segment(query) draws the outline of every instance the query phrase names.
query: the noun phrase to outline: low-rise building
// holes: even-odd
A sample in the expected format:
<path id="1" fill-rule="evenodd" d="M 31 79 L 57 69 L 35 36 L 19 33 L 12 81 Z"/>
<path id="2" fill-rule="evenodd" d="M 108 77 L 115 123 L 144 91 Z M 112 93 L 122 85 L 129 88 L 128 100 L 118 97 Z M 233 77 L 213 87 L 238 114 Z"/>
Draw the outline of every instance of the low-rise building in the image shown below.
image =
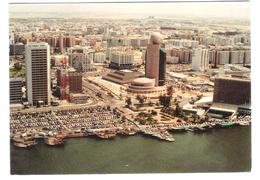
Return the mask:
<path id="1" fill-rule="evenodd" d="M 9 84 L 11 85 L 9 86 L 10 92 L 10 104 L 19 103 L 21 103 L 22 98 L 23 94 L 22 90 L 23 82 L 21 78 L 10 78 Z"/>
<path id="2" fill-rule="evenodd" d="M 87 95 L 80 93 L 71 93 L 70 96 L 70 102 L 77 104 L 82 104 L 87 103 L 89 97 Z"/>
<path id="3" fill-rule="evenodd" d="M 110 72 L 104 76 L 102 78 L 106 80 L 120 84 L 127 84 L 131 82 L 135 79 L 139 77 L 143 77 L 144 75 L 141 73 L 136 71 L 126 70 L 116 70 L 118 71 Z"/>
<path id="4" fill-rule="evenodd" d="M 143 95 L 150 98 L 157 98 L 161 95 L 166 93 L 166 89 L 165 86 L 155 86 L 155 79 L 145 78 L 138 78 L 134 80 L 129 84 L 127 89 L 126 90 L 128 93 L 134 95 L 134 96 L 139 95 Z"/>
<path id="5" fill-rule="evenodd" d="M 214 103 L 218 103 L 233 104 L 238 105 L 251 103 L 251 81 L 249 80 L 240 79 L 236 78 L 216 78 L 215 81 L 214 93 L 213 100 Z"/>

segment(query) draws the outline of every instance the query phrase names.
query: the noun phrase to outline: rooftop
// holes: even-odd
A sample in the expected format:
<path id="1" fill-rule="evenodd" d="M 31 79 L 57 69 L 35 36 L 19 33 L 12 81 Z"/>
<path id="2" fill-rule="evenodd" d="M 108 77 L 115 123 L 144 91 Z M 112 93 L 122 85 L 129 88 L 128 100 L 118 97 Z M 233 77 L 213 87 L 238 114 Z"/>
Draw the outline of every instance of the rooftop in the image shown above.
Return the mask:
<path id="1" fill-rule="evenodd" d="M 211 107 L 210 109 L 218 110 L 223 111 L 235 112 L 238 106 L 236 105 L 231 104 L 219 103 L 214 103 Z"/>
<path id="2" fill-rule="evenodd" d="M 143 77 L 144 78 L 137 78 L 132 81 L 135 83 L 150 83 L 154 82 L 154 79 L 147 78 Z"/>
<path id="3" fill-rule="evenodd" d="M 133 71 L 125 69 L 119 71 L 123 72 L 133 72 Z"/>
<path id="4" fill-rule="evenodd" d="M 251 82 L 251 80 L 247 79 L 236 78 L 232 77 L 219 77 L 215 78 L 215 80 L 220 79 L 226 80 L 230 80 L 244 82 Z"/>

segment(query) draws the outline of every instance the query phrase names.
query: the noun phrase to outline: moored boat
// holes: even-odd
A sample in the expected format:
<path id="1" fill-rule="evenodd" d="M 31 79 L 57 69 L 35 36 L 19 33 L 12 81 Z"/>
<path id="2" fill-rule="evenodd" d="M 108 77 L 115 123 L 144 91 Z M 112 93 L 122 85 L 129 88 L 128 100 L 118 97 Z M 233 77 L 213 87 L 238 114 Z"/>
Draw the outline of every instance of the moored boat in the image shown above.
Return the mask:
<path id="1" fill-rule="evenodd" d="M 50 137 L 46 138 L 45 137 L 44 141 L 47 145 L 51 145 L 51 146 L 64 144 L 64 142 L 62 138 Z"/>
<path id="2" fill-rule="evenodd" d="M 14 142 L 14 145 L 17 147 L 26 148 L 37 144 L 37 142 L 33 140 L 29 140 L 31 141 L 25 141 L 21 142 L 23 141 L 18 142 Z"/>

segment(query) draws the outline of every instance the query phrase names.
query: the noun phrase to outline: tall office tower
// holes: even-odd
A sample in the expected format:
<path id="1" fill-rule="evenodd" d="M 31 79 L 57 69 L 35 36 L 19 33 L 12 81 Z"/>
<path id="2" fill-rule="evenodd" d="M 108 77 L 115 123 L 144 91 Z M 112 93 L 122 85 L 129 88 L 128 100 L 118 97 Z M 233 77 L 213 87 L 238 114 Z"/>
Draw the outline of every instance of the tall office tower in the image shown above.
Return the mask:
<path id="1" fill-rule="evenodd" d="M 204 71 L 208 69 L 209 67 L 209 53 L 208 49 L 204 49 L 198 48 L 194 50 L 192 56 L 192 70 L 199 71 Z"/>
<path id="2" fill-rule="evenodd" d="M 155 80 L 155 86 L 162 86 L 165 84 L 166 64 L 166 55 L 165 51 L 161 49 L 160 45 L 163 41 L 162 35 L 158 33 L 152 33 L 150 40 L 150 42 L 148 45 L 146 53 L 145 72 L 145 76 L 148 78 L 154 78 Z"/>
<path id="3" fill-rule="evenodd" d="M 29 43 L 25 46 L 25 50 L 26 72 L 26 82 L 27 94 L 28 102 L 34 105 L 42 101 L 46 105 L 50 103 L 51 94 L 50 89 L 50 47 L 47 43 L 41 42 L 37 42 L 39 43 L 33 42 L 35 43 Z"/>

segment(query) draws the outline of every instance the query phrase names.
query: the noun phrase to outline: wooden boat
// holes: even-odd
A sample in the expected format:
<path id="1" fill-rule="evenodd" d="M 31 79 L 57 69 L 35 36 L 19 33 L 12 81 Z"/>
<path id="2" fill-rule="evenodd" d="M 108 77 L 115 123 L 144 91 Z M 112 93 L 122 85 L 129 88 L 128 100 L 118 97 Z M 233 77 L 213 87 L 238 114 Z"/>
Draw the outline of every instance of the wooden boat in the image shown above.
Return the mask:
<path id="1" fill-rule="evenodd" d="M 62 138 L 52 137 L 47 137 L 49 138 L 45 138 L 44 141 L 46 144 L 51 146 L 60 145 L 64 144 L 64 142 Z"/>

